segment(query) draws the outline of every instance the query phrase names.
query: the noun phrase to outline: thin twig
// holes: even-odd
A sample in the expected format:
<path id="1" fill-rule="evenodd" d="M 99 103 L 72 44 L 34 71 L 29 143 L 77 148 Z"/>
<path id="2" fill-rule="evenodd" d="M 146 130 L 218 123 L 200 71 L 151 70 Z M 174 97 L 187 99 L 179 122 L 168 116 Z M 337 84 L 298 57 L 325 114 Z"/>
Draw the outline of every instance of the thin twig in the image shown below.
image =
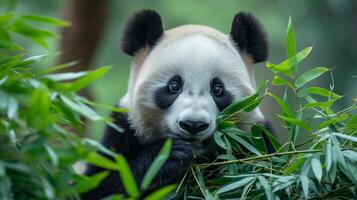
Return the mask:
<path id="1" fill-rule="evenodd" d="M 223 162 L 209 163 L 195 164 L 195 166 L 202 167 L 206 167 L 213 166 L 230 164 L 234 163 L 245 162 L 255 160 L 259 160 L 268 158 L 276 156 L 292 155 L 296 154 L 311 153 L 318 153 L 323 151 L 320 149 L 318 150 L 307 150 L 293 151 L 277 153 L 268 154 L 257 156 L 240 159 L 234 160 L 225 161 Z"/>

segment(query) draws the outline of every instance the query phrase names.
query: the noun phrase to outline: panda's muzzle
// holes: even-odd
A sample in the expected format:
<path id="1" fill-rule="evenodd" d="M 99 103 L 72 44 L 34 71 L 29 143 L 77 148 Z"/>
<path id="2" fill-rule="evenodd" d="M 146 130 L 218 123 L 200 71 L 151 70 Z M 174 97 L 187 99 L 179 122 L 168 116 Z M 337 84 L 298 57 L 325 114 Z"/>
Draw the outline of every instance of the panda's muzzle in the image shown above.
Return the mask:
<path id="1" fill-rule="evenodd" d="M 184 130 L 194 135 L 205 130 L 209 127 L 209 124 L 205 122 L 201 121 L 185 120 L 183 121 L 179 121 L 179 127 Z"/>

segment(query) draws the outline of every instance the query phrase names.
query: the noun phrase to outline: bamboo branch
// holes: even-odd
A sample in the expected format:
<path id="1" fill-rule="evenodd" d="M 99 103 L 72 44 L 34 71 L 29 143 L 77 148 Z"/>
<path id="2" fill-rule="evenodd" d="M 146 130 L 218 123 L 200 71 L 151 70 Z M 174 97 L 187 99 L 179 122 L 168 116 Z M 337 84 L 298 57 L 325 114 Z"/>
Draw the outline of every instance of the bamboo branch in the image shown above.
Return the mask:
<path id="1" fill-rule="evenodd" d="M 276 156 L 282 156 L 298 154 L 311 153 L 319 153 L 323 151 L 324 150 L 318 149 L 320 150 L 306 150 L 296 151 L 292 151 L 277 153 L 268 154 L 257 156 L 240 159 L 213 163 L 207 163 L 195 164 L 195 166 L 200 167 L 205 167 L 222 165 L 231 164 L 235 163 L 251 161 L 255 160 L 259 160 L 268 158 Z"/>

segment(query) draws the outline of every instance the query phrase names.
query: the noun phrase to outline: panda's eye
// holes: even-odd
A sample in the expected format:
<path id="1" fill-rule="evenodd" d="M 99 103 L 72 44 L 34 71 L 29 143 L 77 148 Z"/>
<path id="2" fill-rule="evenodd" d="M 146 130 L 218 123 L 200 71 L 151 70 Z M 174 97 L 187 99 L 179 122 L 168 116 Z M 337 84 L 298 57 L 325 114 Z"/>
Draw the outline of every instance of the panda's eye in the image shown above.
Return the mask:
<path id="1" fill-rule="evenodd" d="M 175 94 L 181 92 L 182 88 L 182 81 L 181 77 L 176 75 L 176 76 L 173 77 L 169 80 L 168 85 L 168 89 L 170 93 Z"/>
<path id="2" fill-rule="evenodd" d="M 224 89 L 223 85 L 222 85 L 218 83 L 214 85 L 212 89 L 212 94 L 215 96 L 221 96 L 223 93 Z"/>
<path id="3" fill-rule="evenodd" d="M 175 93 L 177 93 L 181 91 L 181 87 L 179 83 L 176 81 L 172 81 L 171 83 L 170 81 L 169 87 L 168 85 L 170 92 Z"/>
<path id="4" fill-rule="evenodd" d="M 211 83 L 211 94 L 216 97 L 222 96 L 224 94 L 224 90 L 225 92 L 223 81 L 222 83 L 221 79 L 217 78 L 217 77 L 213 79 Z"/>

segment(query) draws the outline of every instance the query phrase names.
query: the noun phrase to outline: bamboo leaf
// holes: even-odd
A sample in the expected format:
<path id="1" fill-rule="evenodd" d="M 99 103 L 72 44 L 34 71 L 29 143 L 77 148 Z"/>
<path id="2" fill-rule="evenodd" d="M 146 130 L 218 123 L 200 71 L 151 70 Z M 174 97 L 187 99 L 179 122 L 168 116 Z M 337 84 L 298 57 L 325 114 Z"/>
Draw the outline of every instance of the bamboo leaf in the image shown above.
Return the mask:
<path id="1" fill-rule="evenodd" d="M 296 87 L 291 83 L 285 79 L 278 75 L 275 75 L 272 82 L 272 85 L 284 85 L 289 87 L 293 89 Z"/>
<path id="2" fill-rule="evenodd" d="M 222 148 L 225 149 L 227 149 L 227 145 L 225 143 L 222 138 L 223 134 L 222 132 L 218 131 L 216 131 L 213 136 L 216 144 Z"/>
<path id="3" fill-rule="evenodd" d="M 303 86 L 307 83 L 313 80 L 321 75 L 326 72 L 330 70 L 329 69 L 324 67 L 319 67 L 312 69 L 302 74 L 295 82 L 296 87 L 299 88 Z"/>
<path id="4" fill-rule="evenodd" d="M 292 118 L 294 117 L 294 115 L 287 104 L 285 104 L 281 98 L 271 93 L 268 93 L 269 96 L 273 97 L 282 109 L 285 116 Z"/>
<path id="5" fill-rule="evenodd" d="M 308 199 L 309 197 L 309 181 L 307 176 L 300 176 L 300 178 L 302 186 L 305 199 Z"/>
<path id="6" fill-rule="evenodd" d="M 308 47 L 297 53 L 293 56 L 284 61 L 277 65 L 271 64 L 272 63 L 267 63 L 266 66 L 271 69 L 275 72 L 278 72 L 288 76 L 291 76 L 293 72 L 292 73 L 292 68 L 307 57 L 310 53 L 312 49 L 312 47 Z"/>
<path id="7" fill-rule="evenodd" d="M 306 131 L 310 131 L 312 130 L 310 126 L 305 122 L 297 119 L 295 118 L 284 117 L 284 116 L 277 114 L 277 116 L 285 121 L 290 122 L 288 123 L 294 124 L 305 129 Z"/>
<path id="8" fill-rule="evenodd" d="M 254 124 L 251 128 L 251 132 L 253 137 L 252 142 L 253 140 L 254 145 L 259 151 L 263 152 L 267 152 L 267 150 L 263 140 L 263 137 L 259 127 L 255 125 Z"/>
<path id="9" fill-rule="evenodd" d="M 252 95 L 243 99 L 243 100 L 235 102 L 230 105 L 221 112 L 220 115 L 230 115 L 242 110 L 245 108 L 253 101 L 258 97 L 258 94 L 256 93 Z"/>
<path id="10" fill-rule="evenodd" d="M 167 139 L 169 140 L 166 140 L 158 155 L 155 159 L 146 173 L 141 184 L 141 186 L 140 188 L 144 191 L 148 188 L 158 172 L 167 160 L 170 154 L 170 152 L 172 144 L 172 140 L 171 139 Z"/>
<path id="11" fill-rule="evenodd" d="M 258 176 L 258 179 L 261 184 L 263 187 L 265 191 L 265 194 L 268 200 L 272 200 L 274 199 L 274 195 L 273 195 L 271 187 L 269 183 L 265 177 L 263 176 Z"/>
<path id="12" fill-rule="evenodd" d="M 35 15 L 25 14 L 27 15 L 21 15 L 20 19 L 29 20 L 37 22 L 45 23 L 54 25 L 59 26 L 69 26 L 69 22 L 64 21 L 59 19 L 45 16 Z"/>
<path id="13" fill-rule="evenodd" d="M 333 133 L 335 136 L 348 140 L 352 142 L 356 142 L 357 144 L 357 137 L 348 135 L 335 132 L 336 133 Z"/>
<path id="14" fill-rule="evenodd" d="M 86 161 L 89 163 L 102 168 L 110 170 L 117 170 L 118 166 L 116 163 L 109 159 L 105 157 L 94 152 L 92 152 L 88 154 L 86 158 Z"/>
<path id="15" fill-rule="evenodd" d="M 123 155 L 118 155 L 116 158 L 117 165 L 118 165 L 117 169 L 119 170 L 121 179 L 123 184 L 126 191 L 130 196 L 131 197 L 138 197 L 139 193 L 139 191 L 135 180 L 131 170 L 126 160 Z"/>
<path id="16" fill-rule="evenodd" d="M 155 200 L 166 199 L 167 196 L 176 189 L 176 184 L 172 184 L 174 185 L 169 185 L 161 188 L 152 193 L 143 199 L 146 200 Z"/>
<path id="17" fill-rule="evenodd" d="M 91 190 L 92 189 L 96 188 L 104 179 L 104 178 L 108 176 L 109 172 L 100 172 L 90 177 L 86 178 L 82 180 L 78 180 L 74 187 L 75 190 L 79 193 L 84 193 Z"/>
<path id="18" fill-rule="evenodd" d="M 244 178 L 240 180 L 229 184 L 224 186 L 217 190 L 219 191 L 216 192 L 216 196 L 217 195 L 233 190 L 240 188 L 252 182 L 255 178 L 256 177 L 247 177 L 245 178 Z"/>
<path id="19" fill-rule="evenodd" d="M 227 132 L 227 135 L 238 142 L 240 144 L 250 151 L 251 152 L 257 155 L 261 155 L 261 153 L 252 145 L 246 141 L 242 138 L 237 135 L 234 134 L 230 132 Z"/>
<path id="20" fill-rule="evenodd" d="M 112 66 L 106 66 L 89 72 L 79 79 L 74 81 L 70 83 L 63 83 L 63 85 L 67 90 L 76 92 L 86 87 L 95 80 L 101 77 L 107 73 L 111 67 Z"/>
<path id="21" fill-rule="evenodd" d="M 291 16 L 289 18 L 287 30 L 286 35 L 286 40 L 287 56 L 288 58 L 293 57 L 296 53 L 295 35 L 294 29 L 292 21 Z M 297 61 L 295 60 L 296 65 L 294 66 L 293 67 L 293 71 L 296 72 L 297 70 Z"/>
<path id="22" fill-rule="evenodd" d="M 314 157 L 311 161 L 311 167 L 314 174 L 318 181 L 321 182 L 322 174 L 322 167 L 319 159 L 315 158 Z"/>

